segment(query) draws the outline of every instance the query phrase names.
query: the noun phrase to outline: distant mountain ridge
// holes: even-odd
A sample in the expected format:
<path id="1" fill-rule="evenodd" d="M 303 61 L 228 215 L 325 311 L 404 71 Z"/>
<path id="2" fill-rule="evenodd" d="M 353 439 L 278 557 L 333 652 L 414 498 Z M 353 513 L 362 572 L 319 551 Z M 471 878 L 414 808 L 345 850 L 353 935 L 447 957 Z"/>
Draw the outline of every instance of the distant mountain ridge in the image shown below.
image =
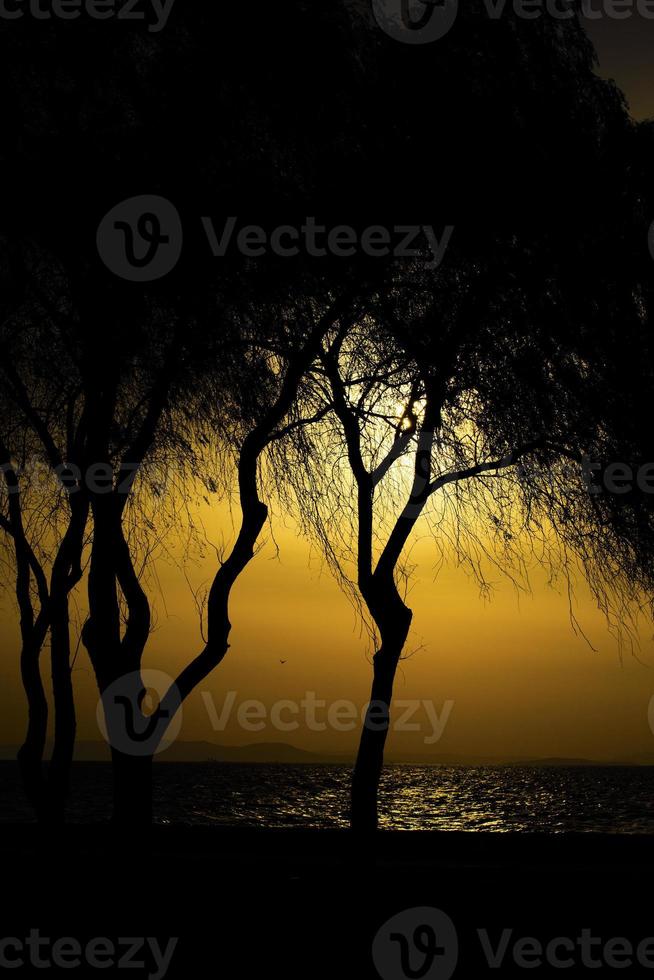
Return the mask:
<path id="1" fill-rule="evenodd" d="M 160 762 L 196 762 L 298 764 L 332 764 L 351 765 L 354 760 L 354 754 L 318 753 L 303 749 L 284 742 L 263 742 L 234 746 L 223 745 L 206 741 L 176 741 L 155 758 Z M 387 764 L 462 766 L 502 765 L 535 767 L 594 766 L 654 766 L 654 752 L 609 760 L 559 757 L 502 757 L 425 753 L 390 753 L 387 760 Z M 110 758 L 109 747 L 103 741 L 79 741 L 76 745 L 75 760 L 79 762 L 103 761 L 108 762 Z M 0 760 L 11 760 L 16 758 L 18 745 L 0 745 Z M 48 754 L 51 748 L 50 743 L 47 747 Z"/>

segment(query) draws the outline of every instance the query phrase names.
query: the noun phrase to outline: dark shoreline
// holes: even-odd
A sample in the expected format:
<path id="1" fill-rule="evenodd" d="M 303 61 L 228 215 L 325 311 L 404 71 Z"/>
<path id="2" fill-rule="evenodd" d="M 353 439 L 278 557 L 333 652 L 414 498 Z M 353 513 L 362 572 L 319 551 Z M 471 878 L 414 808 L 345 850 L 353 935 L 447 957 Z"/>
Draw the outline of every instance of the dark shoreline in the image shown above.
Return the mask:
<path id="1" fill-rule="evenodd" d="M 476 930 L 482 926 L 497 937 L 505 929 L 544 940 L 556 936 L 577 936 L 584 927 L 605 938 L 625 936 L 635 943 L 654 933 L 650 896 L 654 865 L 654 836 L 586 834 L 518 834 L 479 832 L 382 831 L 372 840 L 361 840 L 347 831 L 216 828 L 196 826 L 156 826 L 143 832 L 118 832 L 108 825 L 78 825 L 45 832 L 35 826 L 0 824 L 0 855 L 5 881 L 2 917 L 4 935 L 26 935 L 32 927 L 50 936 L 177 936 L 180 941 L 168 977 L 204 977 L 212 964 L 226 980 L 273 976 L 354 980 L 378 977 L 370 958 L 372 940 L 384 922 L 404 909 L 426 906 L 442 909 L 457 925 L 461 960 L 455 976 L 487 976 L 488 965 L 480 961 Z M 512 963 L 488 972 L 488 976 L 526 975 Z M 535 975 L 560 976 L 562 971 L 543 967 Z M 568 969 L 566 976 L 587 976 L 587 970 Z"/>
<path id="2" fill-rule="evenodd" d="M 654 835 L 574 833 L 525 833 L 478 831 L 421 831 L 379 830 L 374 837 L 360 838 L 347 830 L 222 827 L 195 825 L 154 825 L 147 829 L 123 831 L 108 823 L 72 824 L 47 830 L 34 824 L 0 823 L 0 854 L 4 867 L 22 859 L 63 859 L 72 864 L 112 853 L 122 855 L 137 851 L 148 854 L 155 864 L 159 858 L 180 865 L 201 858 L 205 864 L 234 869 L 252 864 L 274 867 L 284 863 L 301 865 L 308 873 L 326 866 L 338 868 L 361 862 L 377 869 L 411 877 L 466 868 L 466 872 L 509 871 L 532 869 L 546 876 L 577 871 L 638 874 L 654 872 Z"/>

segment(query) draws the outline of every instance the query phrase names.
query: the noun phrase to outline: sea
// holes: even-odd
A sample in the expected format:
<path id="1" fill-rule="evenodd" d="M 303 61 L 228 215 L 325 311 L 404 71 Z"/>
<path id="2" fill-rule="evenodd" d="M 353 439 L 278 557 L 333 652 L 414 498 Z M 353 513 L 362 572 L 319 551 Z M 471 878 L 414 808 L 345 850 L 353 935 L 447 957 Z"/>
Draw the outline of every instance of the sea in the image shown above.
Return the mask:
<path id="1" fill-rule="evenodd" d="M 588 766 L 419 766 L 399 764 L 387 766 L 383 774 L 379 804 L 381 828 L 396 830 L 450 830 L 540 833 L 586 832 L 591 833 L 654 834 L 654 767 Z M 351 769 L 345 765 L 200 763 L 160 763 L 154 766 L 154 808 L 158 824 L 285 828 L 345 828 L 348 823 L 348 799 Z M 69 814 L 70 822 L 93 823 L 108 821 L 111 809 L 111 768 L 105 763 L 75 763 Z M 21 822 L 33 819 L 28 806 L 23 800 L 15 764 L 3 761 L 0 765 L 0 822 Z"/>

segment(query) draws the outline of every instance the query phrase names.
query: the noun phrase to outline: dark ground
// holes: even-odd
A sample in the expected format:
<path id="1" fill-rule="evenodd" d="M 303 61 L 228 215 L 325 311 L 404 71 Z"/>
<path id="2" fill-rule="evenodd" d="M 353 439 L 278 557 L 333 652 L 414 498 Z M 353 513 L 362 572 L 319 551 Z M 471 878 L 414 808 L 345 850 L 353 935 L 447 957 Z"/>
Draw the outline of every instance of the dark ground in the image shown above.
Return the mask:
<path id="1" fill-rule="evenodd" d="M 486 928 L 495 946 L 503 929 L 513 929 L 513 939 L 530 935 L 545 943 L 558 935 L 576 940 L 584 926 L 602 941 L 592 956 L 610 939 L 624 936 L 636 946 L 645 936 L 654 936 L 652 904 L 653 839 L 633 836 L 607 837 L 588 835 L 519 836 L 477 833 L 382 833 L 372 847 L 353 841 L 347 832 L 235 831 L 200 828 L 157 827 L 146 837 L 119 838 L 106 827 L 73 827 L 46 838 L 34 827 L 3 825 L 0 840 L 4 882 L 1 935 L 21 937 L 36 927 L 47 937 L 72 936 L 83 942 L 92 937 L 157 937 L 164 947 L 169 936 L 180 937 L 167 976 L 192 978 L 327 977 L 354 980 L 380 976 L 372 964 L 371 947 L 376 932 L 389 917 L 406 908 L 432 905 L 447 913 L 458 931 L 459 959 L 454 976 L 587 976 L 598 971 L 577 963 L 570 967 L 516 967 L 509 952 L 502 968 L 488 969 L 476 930 Z M 48 975 L 124 977 L 122 969 L 50 970 Z M 635 965 L 621 970 L 625 976 L 654 975 L 654 970 Z M 437 980 L 450 976 L 436 963 L 430 972 L 418 975 Z M 388 980 L 400 980 L 407 973 L 387 972 Z M 19 978 L 28 971 L 16 968 L 9 974 Z M 148 969 L 131 975 L 148 976 Z"/>

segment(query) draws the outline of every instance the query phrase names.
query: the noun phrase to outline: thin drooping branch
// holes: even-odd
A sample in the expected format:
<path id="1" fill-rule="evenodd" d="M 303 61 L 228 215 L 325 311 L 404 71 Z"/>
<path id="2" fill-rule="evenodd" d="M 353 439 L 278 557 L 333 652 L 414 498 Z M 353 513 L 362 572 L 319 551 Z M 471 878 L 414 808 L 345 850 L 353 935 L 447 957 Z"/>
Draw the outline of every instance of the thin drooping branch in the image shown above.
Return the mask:
<path id="1" fill-rule="evenodd" d="M 3 368 L 11 398 L 24 414 L 28 422 L 40 441 L 45 451 L 52 470 L 63 475 L 69 480 L 74 474 L 65 467 L 62 455 L 46 423 L 32 403 L 25 385 L 11 362 L 10 356 L 6 356 Z"/>
<path id="2" fill-rule="evenodd" d="M 373 500 L 374 488 L 373 479 L 364 462 L 361 441 L 361 431 L 357 420 L 347 403 L 344 384 L 340 376 L 338 366 L 339 347 L 335 345 L 331 350 L 323 355 L 323 362 L 331 387 L 334 411 L 342 425 L 347 448 L 348 459 L 357 487 L 357 577 L 359 589 L 364 597 L 368 594 L 372 575 Z"/>
<path id="3" fill-rule="evenodd" d="M 178 323 L 172 340 L 168 346 L 163 366 L 158 373 L 147 399 L 147 409 L 144 418 L 131 443 L 123 456 L 123 461 L 118 473 L 114 492 L 120 498 L 119 511 L 124 511 L 135 478 L 155 440 L 159 424 L 168 402 L 177 367 L 177 362 L 180 356 L 184 329 L 182 324 Z"/>
<path id="4" fill-rule="evenodd" d="M 431 495 L 449 483 L 458 482 L 476 477 L 488 472 L 499 471 L 513 466 L 528 454 L 544 447 L 546 443 L 541 438 L 525 444 L 499 459 L 484 462 L 456 471 L 441 475 L 429 485 L 428 494 Z"/>
<path id="5" fill-rule="evenodd" d="M 402 512 L 397 519 L 379 558 L 375 571 L 375 577 L 381 580 L 393 581 L 396 566 L 412 531 L 425 506 L 430 494 L 430 478 L 432 467 L 432 452 L 435 434 L 440 424 L 441 397 L 435 386 L 427 391 L 423 418 L 418 431 L 414 462 L 413 479 L 408 499 Z"/>
<path id="6" fill-rule="evenodd" d="M 238 488 L 241 517 L 240 527 L 233 547 L 217 571 L 208 594 L 207 605 L 207 641 L 202 651 L 181 671 L 159 705 L 164 717 L 172 717 L 178 705 L 222 661 L 228 650 L 231 627 L 229 616 L 229 604 L 232 589 L 237 579 L 254 555 L 256 543 L 268 517 L 268 507 L 259 497 L 259 466 L 262 453 L 270 444 L 296 400 L 300 384 L 314 361 L 318 358 L 324 338 L 337 322 L 352 322 L 357 310 L 352 311 L 353 299 L 346 295 L 330 307 L 310 329 L 307 338 L 300 347 L 288 355 L 288 364 L 277 394 L 258 420 L 242 440 L 238 460 Z"/>

